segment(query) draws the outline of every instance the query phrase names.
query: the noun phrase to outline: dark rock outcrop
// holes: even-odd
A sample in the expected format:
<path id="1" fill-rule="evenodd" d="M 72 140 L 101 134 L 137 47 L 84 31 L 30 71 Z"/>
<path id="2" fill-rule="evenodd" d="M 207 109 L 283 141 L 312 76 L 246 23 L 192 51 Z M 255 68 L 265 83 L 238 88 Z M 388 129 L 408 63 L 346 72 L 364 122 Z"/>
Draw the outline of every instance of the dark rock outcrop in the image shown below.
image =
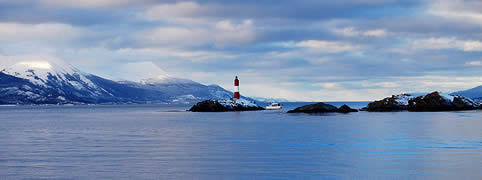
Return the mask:
<path id="1" fill-rule="evenodd" d="M 413 99 L 409 101 L 409 106 L 408 111 L 445 111 L 468 110 L 473 110 L 478 108 L 479 106 L 472 101 L 468 98 L 460 96 L 455 96 L 447 97 L 441 96 L 439 92 L 434 92 L 424 96 L 420 96 Z"/>
<path id="2" fill-rule="evenodd" d="M 226 108 L 219 103 L 218 101 L 212 100 L 207 100 L 198 103 L 191 107 L 192 108 L 188 110 L 190 111 L 195 112 L 221 112 L 226 111 Z"/>
<path id="3" fill-rule="evenodd" d="M 344 113 L 353 112 L 358 112 L 357 110 L 353 109 L 346 105 L 344 105 L 339 108 L 335 107 L 335 106 L 323 103 L 315 103 L 317 104 L 312 104 L 299 107 L 293 110 L 288 111 L 288 113 L 319 113 L 338 112 Z"/>
<path id="4" fill-rule="evenodd" d="M 200 102 L 191 107 L 188 111 L 197 112 L 216 112 L 237 111 L 247 111 L 264 110 L 264 108 L 254 104 L 246 101 L 247 100 L 219 100 L 221 101 L 215 100 L 207 100 Z"/>
<path id="5" fill-rule="evenodd" d="M 336 112 L 345 113 L 354 112 L 358 112 L 358 110 L 350 108 L 349 106 L 345 104 L 346 105 L 344 105 L 337 109 L 339 110 Z"/>
<path id="6" fill-rule="evenodd" d="M 479 108 L 481 106 L 470 99 L 462 96 L 455 96 L 444 94 L 437 92 L 433 92 L 426 95 L 422 96 L 415 97 L 407 94 L 398 95 L 386 98 L 382 100 L 369 103 L 365 110 L 369 111 L 380 112 L 405 110 L 412 111 L 445 111 L 468 110 L 473 110 Z"/>
<path id="7" fill-rule="evenodd" d="M 318 113 L 333 112 L 337 112 L 337 108 L 335 106 L 323 103 L 315 103 L 317 104 L 312 104 L 299 107 L 293 110 L 288 111 L 288 113 Z"/>
<path id="8" fill-rule="evenodd" d="M 399 95 L 392 95 L 392 97 L 388 97 L 381 100 L 370 103 L 368 105 L 365 109 L 368 111 L 382 112 L 395 111 L 408 110 L 408 101 L 413 98 L 413 96 L 409 94 L 403 94 Z"/>
<path id="9" fill-rule="evenodd" d="M 473 99 L 475 103 L 479 104 L 481 106 L 478 108 L 482 108 L 482 96 L 481 98 L 477 98 Z"/>

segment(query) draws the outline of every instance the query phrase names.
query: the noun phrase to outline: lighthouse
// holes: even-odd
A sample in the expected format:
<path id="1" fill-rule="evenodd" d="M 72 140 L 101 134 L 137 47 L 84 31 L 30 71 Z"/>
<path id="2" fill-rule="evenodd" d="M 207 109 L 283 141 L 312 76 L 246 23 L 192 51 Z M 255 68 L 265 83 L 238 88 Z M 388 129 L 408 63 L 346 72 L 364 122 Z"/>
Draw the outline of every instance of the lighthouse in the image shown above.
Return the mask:
<path id="1" fill-rule="evenodd" d="M 240 99 L 239 86 L 239 81 L 237 76 L 236 75 L 234 82 L 235 90 L 234 95 L 234 99 Z"/>

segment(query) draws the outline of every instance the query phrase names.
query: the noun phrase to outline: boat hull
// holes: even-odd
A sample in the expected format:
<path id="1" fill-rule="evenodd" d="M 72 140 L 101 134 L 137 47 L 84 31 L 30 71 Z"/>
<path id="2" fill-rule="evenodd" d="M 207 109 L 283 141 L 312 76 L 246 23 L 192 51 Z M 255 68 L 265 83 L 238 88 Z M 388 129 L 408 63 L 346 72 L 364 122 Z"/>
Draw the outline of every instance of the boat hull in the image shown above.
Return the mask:
<path id="1" fill-rule="evenodd" d="M 269 110 L 278 110 L 282 109 L 282 106 L 278 106 L 272 107 L 273 106 L 268 106 L 264 109 Z"/>

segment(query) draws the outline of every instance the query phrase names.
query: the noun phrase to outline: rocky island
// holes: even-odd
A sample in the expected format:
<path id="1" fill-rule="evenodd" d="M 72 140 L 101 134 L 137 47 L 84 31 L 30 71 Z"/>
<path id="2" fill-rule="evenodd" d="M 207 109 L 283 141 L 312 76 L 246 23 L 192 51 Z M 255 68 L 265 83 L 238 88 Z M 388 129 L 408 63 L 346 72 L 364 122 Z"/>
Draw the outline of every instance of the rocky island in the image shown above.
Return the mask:
<path id="1" fill-rule="evenodd" d="M 349 106 L 345 105 L 344 105 L 339 108 L 335 107 L 335 106 L 323 103 L 319 102 L 321 103 L 312 104 L 299 107 L 293 110 L 288 111 L 288 113 L 320 113 L 337 112 L 341 113 L 358 112 L 358 110 L 350 108 Z"/>
<path id="2" fill-rule="evenodd" d="M 392 97 L 388 97 L 381 100 L 369 103 L 365 110 L 375 112 L 400 111 L 419 111 L 417 112 L 426 111 L 446 111 L 469 110 L 473 110 L 481 108 L 480 104 L 475 102 L 469 98 L 461 96 L 445 94 L 436 91 L 422 96 L 415 96 L 408 94 L 392 95 Z"/>
<path id="3" fill-rule="evenodd" d="M 222 100 L 206 100 L 198 103 L 191 107 L 188 111 L 197 112 L 217 112 L 236 111 L 250 111 L 261 110 L 265 110 L 264 108 L 254 103 L 244 99 L 238 99 L 232 98 L 234 99 Z"/>

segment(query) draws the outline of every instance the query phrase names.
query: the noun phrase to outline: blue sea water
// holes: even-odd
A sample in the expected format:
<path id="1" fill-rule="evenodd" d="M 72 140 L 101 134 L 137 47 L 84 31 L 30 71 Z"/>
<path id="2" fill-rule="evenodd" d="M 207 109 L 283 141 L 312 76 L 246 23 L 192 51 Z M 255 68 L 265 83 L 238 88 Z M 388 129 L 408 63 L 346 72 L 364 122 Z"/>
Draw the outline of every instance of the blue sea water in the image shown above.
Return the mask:
<path id="1" fill-rule="evenodd" d="M 182 105 L 147 105 L 91 106 L 0 107 L 0 179 L 482 179 L 482 111 L 442 112 L 364 112 L 345 114 L 334 113 L 310 115 L 306 114 L 288 114 L 283 112 L 306 103 L 285 103 L 286 110 L 278 111 L 204 113 L 185 112 L 190 107 Z M 347 103 L 353 107 L 363 107 L 366 103 Z M 331 103 L 339 106 L 344 103 Z"/>

